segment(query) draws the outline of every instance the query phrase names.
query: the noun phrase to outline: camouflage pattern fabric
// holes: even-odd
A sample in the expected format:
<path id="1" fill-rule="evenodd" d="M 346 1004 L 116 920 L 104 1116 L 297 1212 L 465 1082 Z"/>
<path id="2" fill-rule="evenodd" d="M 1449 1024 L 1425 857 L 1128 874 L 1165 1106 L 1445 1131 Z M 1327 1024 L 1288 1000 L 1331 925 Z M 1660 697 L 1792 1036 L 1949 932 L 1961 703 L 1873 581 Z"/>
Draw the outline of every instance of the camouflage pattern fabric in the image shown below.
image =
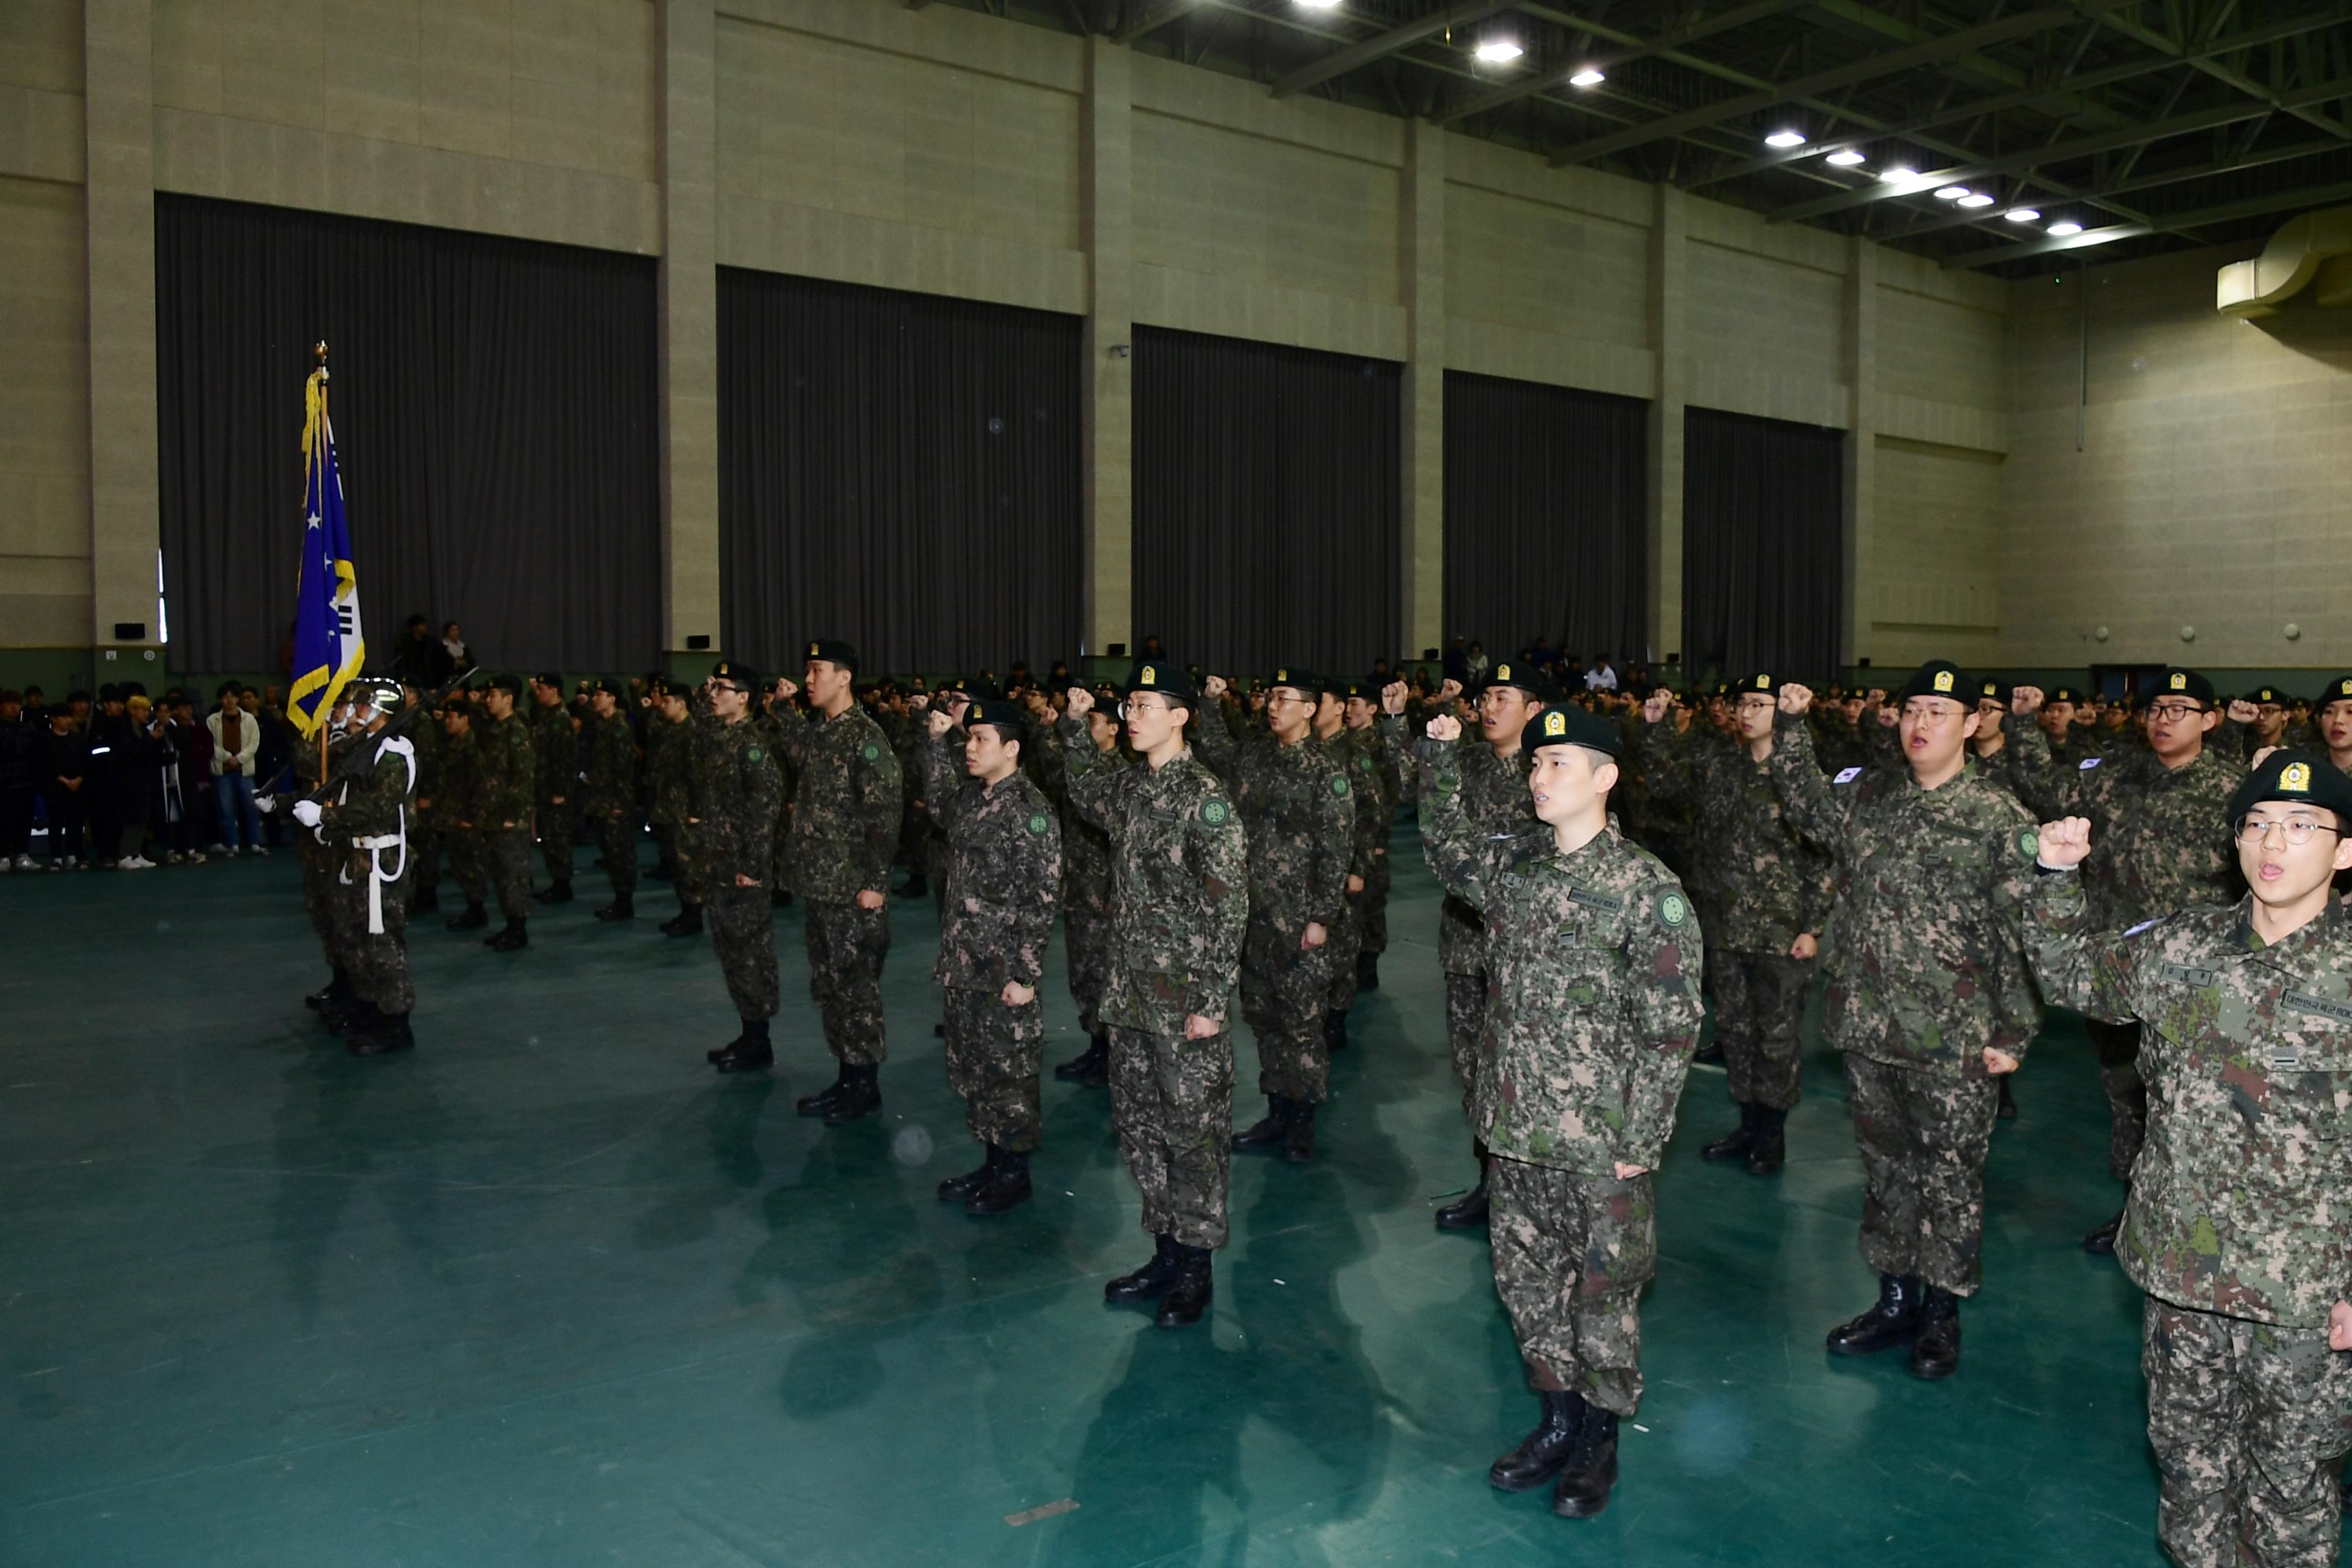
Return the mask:
<path id="1" fill-rule="evenodd" d="M 1042 1000 L 1034 999 L 1022 1006 L 1008 1005 L 995 991 L 952 985 L 945 988 L 945 1060 L 950 1087 L 964 1102 L 969 1131 L 982 1144 L 1016 1152 L 1034 1152 L 1041 1144 L 1040 1079 L 1045 1038 Z"/>
<path id="2" fill-rule="evenodd" d="M 1449 1058 L 1460 1091 L 1465 1121 L 1476 1127 L 1476 1086 L 1484 1044 L 1484 1026 L 1488 984 L 1485 972 L 1473 974 L 1443 973 Z"/>
<path id="3" fill-rule="evenodd" d="M 531 912 L 531 883 L 530 861 L 532 837 L 527 826 L 511 827 L 476 828 L 473 854 L 496 898 L 501 915 L 509 920 L 526 920 Z"/>
<path id="4" fill-rule="evenodd" d="M 2243 889 L 2225 816 L 2228 803 L 2247 772 L 2244 761 L 2214 732 L 2194 760 L 2178 769 L 2168 768 L 2151 751 L 2085 756 L 2071 773 L 2053 764 L 2046 738 L 2031 719 L 2013 716 L 2008 721 L 2011 747 L 2030 762 L 2019 773 L 2024 800 L 2040 821 L 2081 815 L 2092 823 L 2092 854 L 2082 868 L 2093 919 L 2100 927 L 2119 928 L 2191 908 L 2233 901 Z"/>
<path id="5" fill-rule="evenodd" d="M 2095 1050 L 2100 1080 L 2110 1107 L 2109 1173 L 2115 1180 L 2128 1183 L 2145 1138 L 2148 1106 L 2147 1088 L 2137 1070 L 2141 1029 L 2137 1024 L 2117 1024 L 2097 1019 L 2085 1019 L 2085 1027 Z"/>
<path id="6" fill-rule="evenodd" d="M 404 879 L 407 897 L 436 890 L 440 880 L 441 835 L 438 817 L 425 807 L 442 775 L 441 757 L 449 741 L 441 725 L 426 718 L 409 733 L 416 771 L 416 782 L 408 815 L 406 874 Z"/>
<path id="7" fill-rule="evenodd" d="M 1538 1391 L 1573 1390 L 1596 1405 L 1627 1418 L 1636 1414 L 1642 1389 L 1638 1304 L 1641 1289 L 1655 1275 L 1656 1238 L 1652 1176 L 1594 1176 L 1498 1156 L 1491 1163 L 1489 1231 L 1496 1290 L 1511 1321 L 1528 1386 Z"/>
<path id="8" fill-rule="evenodd" d="M 357 997 L 388 1014 L 407 1013 L 415 1002 L 404 945 L 406 880 L 403 852 L 396 847 L 381 851 L 383 869 L 403 874 L 383 887 L 378 896 L 382 932 L 370 932 L 368 908 L 374 852 L 359 847 L 361 840 L 402 834 L 409 813 L 414 780 L 409 743 L 379 734 L 359 737 L 353 744 L 374 751 L 374 761 L 362 773 L 341 786 L 325 806 L 320 830 L 325 841 L 324 863 L 329 867 L 328 910 L 342 967 Z"/>
<path id="9" fill-rule="evenodd" d="M 592 721 L 588 734 L 589 763 L 582 791 L 583 811 L 593 826 L 614 894 L 632 894 L 639 881 L 637 792 L 639 758 L 637 741 L 626 719 L 617 712 L 611 717 Z"/>
<path id="10" fill-rule="evenodd" d="M 1061 870 L 1061 834 L 1056 812 L 1038 785 L 1019 771 L 991 785 L 965 774 L 962 763 L 966 731 L 953 727 L 919 749 L 927 809 L 941 830 L 950 855 L 945 879 L 949 892 L 932 979 L 942 986 L 972 988 L 994 994 L 1009 982 L 1033 987 L 1040 984 L 1054 922 Z"/>
<path id="11" fill-rule="evenodd" d="M 1740 1105 L 1759 1105 L 1783 1111 L 1794 1109 L 1801 1097 L 1801 1024 L 1814 964 L 1782 953 L 1727 952 L 1707 953 L 1705 985 L 1708 1010 L 1725 1059 L 1730 1099 Z"/>
<path id="12" fill-rule="evenodd" d="M 1984 1170 L 1998 1108 L 1998 1083 L 1990 1078 L 1962 1079 L 1882 1062 L 1853 1051 L 1845 1057 L 1851 1118 L 1867 1185 L 1859 1240 L 1862 1256 L 1880 1274 L 1916 1278 L 1965 1298 L 1980 1286 Z"/>
<path id="13" fill-rule="evenodd" d="M 770 736 L 748 719 L 730 724 L 714 719 L 697 720 L 695 733 L 702 785 L 694 836 L 706 883 L 704 901 L 716 954 L 739 1016 L 751 1021 L 772 1016 L 778 1006 L 778 984 L 770 889 L 765 885 L 782 781 Z"/>
<path id="14" fill-rule="evenodd" d="M 1109 1026 L 1108 1081 L 1113 1120 L 1126 1165 L 1140 1189 L 1142 1231 L 1195 1247 L 1220 1248 L 1227 1239 L 1234 1056 L 1229 1035 L 1199 1040 L 1146 1033 L 1113 1022 Z"/>
<path id="15" fill-rule="evenodd" d="M 793 891 L 814 903 L 848 903 L 863 889 L 887 893 L 905 804 L 901 770 L 884 731 L 854 705 L 835 718 L 784 710 L 775 716 L 775 733 L 785 760 L 796 774 L 789 823 L 787 868 Z"/>
<path id="16" fill-rule="evenodd" d="M 1466 729 L 1455 767 L 1461 782 L 1457 795 L 1476 831 L 1487 835 L 1514 835 L 1536 824 L 1528 784 L 1532 754 L 1523 746 L 1507 757 L 1496 757 L 1491 746 L 1475 738 L 1475 731 Z M 1449 891 L 1442 906 L 1439 945 L 1440 966 L 1447 974 L 1477 974 L 1486 969 L 1484 931 L 1477 910 Z M 1383 742 L 1393 758 L 1419 782 L 1418 763 L 1409 749 L 1406 730 L 1400 720 L 1382 720 Z"/>
<path id="17" fill-rule="evenodd" d="M 1744 744 L 1696 744 L 1665 721 L 1644 725 L 1641 743 L 1642 769 L 1654 797 L 1692 806 L 1706 879 L 1695 900 L 1708 918 L 1704 929 L 1709 950 L 1725 953 L 1786 955 L 1797 935 L 1819 932 L 1830 907 L 1832 887 L 1831 860 L 1790 826 L 1774 791 L 1769 763 L 1755 761 Z"/>
<path id="18" fill-rule="evenodd" d="M 1109 842 L 1102 828 L 1086 821 L 1068 799 L 1066 755 L 1060 745 L 1042 734 L 1034 744 L 1038 776 L 1056 804 L 1062 826 L 1063 879 L 1060 896 L 1069 988 L 1079 1008 L 1081 1029 L 1091 1037 L 1102 1035 L 1101 1005 L 1110 969 L 1112 873 Z M 1114 750 L 1112 761 L 1132 763 Z"/>
<path id="19" fill-rule="evenodd" d="M 803 926 L 813 998 L 817 1006 L 827 1047 L 839 1061 L 849 1066 L 877 1066 L 888 1058 L 879 981 L 890 942 L 889 910 L 866 910 L 852 901 L 838 901 L 806 900 Z"/>
<path id="20" fill-rule="evenodd" d="M 534 699 L 529 710 L 533 752 L 533 789 L 534 822 L 546 870 L 553 882 L 569 883 L 574 875 L 573 817 L 579 762 L 577 732 L 568 710 L 562 704 L 538 704 Z"/>
<path id="21" fill-rule="evenodd" d="M 1363 881 L 1360 892 L 1342 892 L 1339 919 L 1328 940 L 1327 966 L 1330 977 L 1324 1005 L 1327 1012 L 1345 1013 L 1352 1009 L 1356 992 L 1358 953 L 1363 950 L 1366 924 L 1375 883 L 1384 873 L 1392 804 L 1384 792 L 1377 739 L 1372 731 L 1342 729 L 1328 740 L 1318 742 L 1349 785 L 1355 810 L 1349 874 Z"/>
<path id="22" fill-rule="evenodd" d="M 502 913 L 512 919 L 526 918 L 530 911 L 530 879 L 529 863 L 531 816 L 535 783 L 533 742 L 527 721 L 518 713 L 496 721 L 484 713 L 472 721 L 476 764 L 475 810 L 476 851 L 488 880 L 494 886 Z"/>

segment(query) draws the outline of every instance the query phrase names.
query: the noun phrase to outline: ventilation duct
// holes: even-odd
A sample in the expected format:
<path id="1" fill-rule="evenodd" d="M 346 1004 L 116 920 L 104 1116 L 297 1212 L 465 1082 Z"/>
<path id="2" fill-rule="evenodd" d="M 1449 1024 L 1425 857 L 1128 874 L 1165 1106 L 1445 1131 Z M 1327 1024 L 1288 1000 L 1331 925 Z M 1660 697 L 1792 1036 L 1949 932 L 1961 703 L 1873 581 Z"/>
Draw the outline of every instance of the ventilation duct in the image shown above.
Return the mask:
<path id="1" fill-rule="evenodd" d="M 2331 309 L 2352 305 L 2352 207 L 2340 207 L 2302 215 L 2286 224 L 2271 239 L 2258 258 L 2221 267 L 2217 280 L 2217 310 L 2248 320 L 2275 315 L 2290 302 Z"/>

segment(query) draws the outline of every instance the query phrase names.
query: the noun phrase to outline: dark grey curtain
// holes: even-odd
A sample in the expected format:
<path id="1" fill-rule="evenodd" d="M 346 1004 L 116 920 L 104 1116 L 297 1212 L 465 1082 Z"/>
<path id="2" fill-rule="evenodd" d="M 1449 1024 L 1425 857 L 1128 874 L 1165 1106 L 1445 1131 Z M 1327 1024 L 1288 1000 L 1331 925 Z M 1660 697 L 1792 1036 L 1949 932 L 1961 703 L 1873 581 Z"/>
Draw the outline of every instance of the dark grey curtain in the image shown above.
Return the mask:
<path id="1" fill-rule="evenodd" d="M 331 405 L 373 663 L 386 662 L 408 613 L 461 621 L 475 658 L 489 666 L 619 670 L 652 665 L 661 645 L 655 263 L 647 258 L 284 209 L 159 195 L 156 245 L 160 504 L 174 668 L 194 671 L 274 669 L 291 620 L 300 534 L 302 387 L 316 341 L 331 344 Z"/>
<path id="2" fill-rule="evenodd" d="M 1821 681 L 1841 669 L 1843 601 L 1843 432 L 1832 429 L 1690 407 L 1685 413 L 1684 491 L 1684 665 L 1696 676 L 1712 668 L 1733 679 L 1762 668 Z"/>
<path id="3" fill-rule="evenodd" d="M 720 500 L 723 624 L 727 651 L 764 668 L 794 664 L 806 638 L 833 636 L 852 642 L 872 671 L 1002 669 L 1018 658 L 1038 668 L 1077 653 L 1083 625 L 1082 323 L 1076 317 L 723 268 L 719 277 Z"/>
<path id="4" fill-rule="evenodd" d="M 1290 661 L 1349 675 L 1368 670 L 1375 658 L 1397 653 L 1401 622 L 1400 564 L 1401 368 L 1398 364 L 1159 329 L 1138 328 L 1134 344 L 1133 608 L 1138 637 L 1158 634 L 1170 658 L 1221 671 L 1253 672 Z"/>
<path id="5" fill-rule="evenodd" d="M 1544 637 L 1553 647 L 1586 659 L 1607 651 L 1620 667 L 1646 656 L 1647 530 L 1647 405 L 1641 400 L 1451 371 L 1444 377 L 1444 624 L 1447 636 L 1477 639 L 1496 658 Z"/>

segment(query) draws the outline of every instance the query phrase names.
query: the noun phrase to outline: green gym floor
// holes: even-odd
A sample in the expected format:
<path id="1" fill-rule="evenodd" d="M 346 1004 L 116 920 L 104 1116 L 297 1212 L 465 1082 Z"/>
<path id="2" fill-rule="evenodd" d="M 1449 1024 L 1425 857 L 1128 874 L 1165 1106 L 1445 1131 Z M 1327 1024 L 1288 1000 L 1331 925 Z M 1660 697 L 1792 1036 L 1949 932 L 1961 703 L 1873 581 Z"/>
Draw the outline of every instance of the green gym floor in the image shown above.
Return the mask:
<path id="1" fill-rule="evenodd" d="M 1174 1333 L 1100 1302 L 1100 1282 L 1149 1255 L 1099 1092 L 1050 1081 L 1034 1204 L 983 1221 L 936 1202 L 934 1182 L 975 1162 L 933 1037 L 932 906 L 895 902 L 885 1114 L 839 1131 L 794 1115 L 791 1101 L 832 1076 L 810 1014 L 797 910 L 779 911 L 784 994 L 775 1072 L 719 1080 L 702 1056 L 735 1031 L 708 942 L 664 939 L 669 889 L 647 883 L 634 926 L 598 925 L 602 874 L 583 869 L 582 900 L 534 920 L 529 951 L 501 957 L 425 918 L 412 931 L 417 1053 L 358 1062 L 324 1037 L 299 997 L 324 977 L 287 855 L 223 867 L 0 879 L 0 1095 L 6 1195 L 0 1206 L 0 1563 L 71 1565 L 462 1565 L 1559 1563 L 2155 1564 L 2156 1479 L 2144 1438 L 2137 1292 L 2076 1241 L 2113 1210 L 2104 1104 L 2079 1031 L 2053 1032 L 2026 1068 L 1990 1167 L 1986 1292 L 1966 1308 L 1963 1368 L 1948 1384 L 1915 1383 L 1897 1355 L 1852 1363 L 1823 1355 L 1822 1331 L 1874 1294 L 1853 1243 L 1862 1191 L 1833 1057 L 1814 1053 L 1785 1173 L 1766 1181 L 1697 1158 L 1729 1114 L 1719 1071 L 1695 1069 L 1660 1190 L 1661 1274 L 1644 1301 L 1648 1393 L 1606 1515 L 1573 1524 L 1484 1479 L 1533 1418 L 1481 1237 L 1437 1234 L 1429 1215 L 1472 1172 L 1443 1040 L 1433 887 L 1404 832 L 1382 989 L 1361 997 L 1311 1167 L 1237 1158 L 1213 1323 Z M 1079 1048 L 1055 953 L 1048 1061 Z"/>

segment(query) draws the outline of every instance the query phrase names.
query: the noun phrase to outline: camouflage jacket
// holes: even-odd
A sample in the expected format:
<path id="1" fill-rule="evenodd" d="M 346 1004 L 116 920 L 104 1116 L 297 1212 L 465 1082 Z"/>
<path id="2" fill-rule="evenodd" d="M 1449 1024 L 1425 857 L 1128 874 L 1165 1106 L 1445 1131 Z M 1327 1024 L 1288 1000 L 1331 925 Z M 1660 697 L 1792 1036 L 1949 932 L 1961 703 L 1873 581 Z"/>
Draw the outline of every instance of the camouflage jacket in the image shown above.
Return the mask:
<path id="1" fill-rule="evenodd" d="M 1536 823 L 1528 781 L 1533 756 L 1524 745 L 1508 758 L 1500 757 L 1467 729 L 1462 752 L 1456 760 L 1461 806 L 1482 833 L 1496 838 L 1512 838 Z M 1485 930 L 1476 906 L 1449 890 L 1442 904 L 1438 947 L 1442 971 L 1448 974 L 1476 975 L 1486 968 Z M 1383 741 L 1391 754 L 1415 770 L 1416 788 L 1425 784 L 1408 748 L 1411 743 L 1402 721 L 1382 720 Z"/>
<path id="2" fill-rule="evenodd" d="M 1333 930 L 1345 916 L 1345 879 L 1350 871 L 1358 816 L 1349 783 L 1326 750 L 1311 737 L 1286 747 L 1266 732 L 1236 741 L 1217 701 L 1203 704 L 1199 745 L 1203 760 L 1224 779 L 1235 796 L 1248 837 L 1249 913 L 1252 925 L 1294 942 L 1311 921 Z"/>
<path id="3" fill-rule="evenodd" d="M 967 775 L 962 765 L 966 731 L 959 725 L 919 748 L 926 806 L 949 845 L 943 916 L 933 980 L 941 985 L 997 991 L 1007 982 L 1038 986 L 1055 914 L 1061 872 L 1061 834 L 1053 804 L 1033 780 L 1019 770 L 992 786 Z"/>
<path id="4" fill-rule="evenodd" d="M 1489 747 L 1424 740 L 1421 743 L 1424 856 L 1446 890 L 1482 911 L 1486 934 L 1487 998 L 1474 1116 L 1489 1148 L 1509 1158 L 1590 1175 L 1610 1177 L 1617 1162 L 1655 1169 L 1662 1160 L 1703 1016 L 1696 978 L 1702 969 L 1703 945 L 1694 912 L 1674 875 L 1652 855 L 1608 829 L 1571 854 L 1561 853 L 1549 828 L 1538 823 L 1505 837 L 1491 834 L 1466 809 L 1460 763 Z"/>
<path id="5" fill-rule="evenodd" d="M 473 805 L 478 815 L 471 819 L 478 828 L 495 830 L 507 821 L 526 828 L 530 821 L 534 800 L 534 747 L 528 721 L 519 710 L 503 721 L 492 721 L 485 711 L 472 721 L 478 783 Z"/>
<path id="6" fill-rule="evenodd" d="M 2039 837 L 2027 812 L 2013 797 L 1969 769 L 1932 791 L 1920 788 L 1907 768 L 1872 771 L 1834 784 L 1819 771 L 1805 725 L 1782 714 L 1777 722 L 1771 776 L 1791 825 L 1832 853 L 1837 867 L 1839 905 L 1827 944 L 1824 1036 L 1837 1047 L 1881 1062 L 1953 1079 L 1983 1079 L 1982 1048 L 1994 1047 L 2021 1059 L 2039 1026 L 2039 1008 L 2025 973 L 2018 921 L 2021 900 L 2034 874 Z"/>
<path id="7" fill-rule="evenodd" d="M 1349 872 L 1369 883 L 1381 872 L 1390 841 L 1396 795 L 1382 768 L 1383 752 L 1375 731 L 1342 729 L 1328 740 L 1319 742 L 1348 782 L 1356 809 Z"/>
<path id="8" fill-rule="evenodd" d="M 1697 857 L 1707 868 L 1706 897 L 1717 906 L 1706 927 L 1708 943 L 1734 952 L 1786 955 L 1799 933 L 1819 933 L 1831 908 L 1832 882 L 1830 858 L 1790 826 L 1773 787 L 1769 762 L 1756 762 L 1743 744 L 1694 744 L 1668 721 L 1646 726 L 1640 743 L 1643 772 L 1654 798 L 1687 803 L 1696 815 Z"/>
<path id="9" fill-rule="evenodd" d="M 1240 954 L 1248 916 L 1248 847 L 1244 828 L 1221 780 L 1187 751 L 1158 769 L 1097 749 L 1083 722 L 1065 717 L 1060 723 L 1071 804 L 1084 817 L 1107 831 L 1113 865 L 1111 966 L 1100 1015 L 1110 1024 L 1161 1037 L 1181 1037 L 1188 1014 L 1223 1022 L 1238 979 Z"/>
<path id="10" fill-rule="evenodd" d="M 2026 763 L 2016 774 L 2028 806 L 2043 821 L 2075 815 L 2091 820 L 2093 853 L 2084 866 L 2093 916 L 2101 926 L 2121 927 L 2190 908 L 2231 901 L 2243 889 L 2227 822 L 2227 805 L 2248 770 L 2234 746 L 2208 743 L 2188 765 L 2168 769 L 2149 749 L 2084 755 L 2071 771 L 2053 766 L 2047 739 L 2031 720 L 2011 716 L 2009 744 Z"/>
<path id="11" fill-rule="evenodd" d="M 461 822 L 476 823 L 475 804 L 478 793 L 475 747 L 471 730 L 460 736 L 436 726 L 430 749 L 419 748 L 425 763 L 417 791 L 422 814 L 435 829 L 444 831 L 454 829 Z"/>
<path id="12" fill-rule="evenodd" d="M 2332 1302 L 2352 1296 L 2352 916 L 2332 899 L 2320 918 L 2270 947 L 2252 929 L 2249 898 L 2231 907 L 2195 909 L 2123 931 L 2095 931 L 2083 878 L 2046 874 L 2032 892 L 2028 927 L 2036 973 L 2051 998 L 2096 1017 L 2143 1024 L 2137 1065 L 2150 1097 L 2146 1141 L 2133 1171 L 2126 1226 L 2116 1250 L 2130 1278 L 2151 1296 L 2184 1307 L 2264 1322 L 2323 1329 Z"/>
<path id="13" fill-rule="evenodd" d="M 696 814 L 690 810 L 689 784 L 691 770 L 692 727 L 690 720 L 673 722 L 656 714 L 648 721 L 645 734 L 645 769 L 648 789 L 650 821 L 675 825 Z"/>
<path id="14" fill-rule="evenodd" d="M 320 833 L 343 883 L 362 888 L 375 858 L 373 852 L 362 847 L 363 840 L 404 834 L 409 826 L 416 774 L 414 745 L 409 737 L 379 733 L 357 737 L 353 744 L 373 752 L 373 760 L 355 775 L 341 784 L 324 806 Z M 387 875 L 404 867 L 405 848 L 388 848 L 381 861 Z"/>
<path id="15" fill-rule="evenodd" d="M 748 719 L 731 724 L 709 717 L 696 721 L 695 742 L 701 784 L 697 839 L 702 869 L 715 886 L 728 886 L 739 874 L 764 885 L 770 876 L 778 805 L 782 794 L 782 777 L 771 738 Z"/>
<path id="16" fill-rule="evenodd" d="M 579 773 L 578 733 L 568 708 L 562 704 L 543 705 L 529 699 L 527 707 L 519 708 L 518 717 L 527 716 L 532 741 L 535 764 L 534 803 L 544 806 L 561 795 L 568 804 Z"/>
<path id="17" fill-rule="evenodd" d="M 791 809 L 786 858 L 792 887 L 810 901 L 851 902 L 861 890 L 887 891 L 906 803 L 901 769 L 884 731 L 863 710 L 854 705 L 834 719 L 814 710 L 804 718 L 793 710 L 778 712 L 774 733 L 797 777 Z"/>
<path id="18" fill-rule="evenodd" d="M 615 814 L 634 818 L 637 804 L 638 745 L 626 718 L 617 712 L 608 719 L 592 720 L 588 732 L 588 764 L 583 789 L 584 809 L 593 816 L 608 817 Z"/>
<path id="19" fill-rule="evenodd" d="M 1069 799 L 1067 754 L 1059 745 L 1038 744 L 1036 777 L 1060 813 L 1062 827 L 1062 898 L 1065 908 L 1080 905 L 1094 914 L 1107 913 L 1111 906 L 1112 866 L 1109 839 L 1101 827 L 1085 819 Z M 1115 746 L 1106 760 L 1131 764 L 1133 759 Z"/>

